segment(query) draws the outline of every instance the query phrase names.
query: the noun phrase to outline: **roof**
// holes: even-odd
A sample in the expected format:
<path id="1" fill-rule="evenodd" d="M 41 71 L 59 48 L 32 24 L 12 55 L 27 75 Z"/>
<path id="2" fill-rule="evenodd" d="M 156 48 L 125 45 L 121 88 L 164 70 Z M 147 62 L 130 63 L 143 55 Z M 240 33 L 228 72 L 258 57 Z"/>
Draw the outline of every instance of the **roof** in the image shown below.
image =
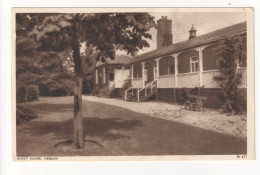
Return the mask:
<path id="1" fill-rule="evenodd" d="M 106 58 L 106 63 L 104 63 L 100 61 L 97 62 L 96 67 L 98 67 L 104 65 L 114 65 L 121 64 L 119 65 L 126 64 L 132 60 L 134 58 L 124 55 L 116 55 L 114 60 L 108 58 L 107 60 Z"/>
<path id="2" fill-rule="evenodd" d="M 202 45 L 217 41 L 226 37 L 230 35 L 238 34 L 242 33 L 246 33 L 247 29 L 247 21 L 240 23 L 224 28 L 215 31 L 199 36 L 193 38 L 188 40 L 170 45 L 159 49 L 142 54 L 135 57 L 131 59 L 131 61 L 127 63 L 129 64 L 142 61 L 149 59 L 156 58 L 157 58 L 165 55 L 179 52 L 185 49 L 191 48 L 193 47 Z"/>

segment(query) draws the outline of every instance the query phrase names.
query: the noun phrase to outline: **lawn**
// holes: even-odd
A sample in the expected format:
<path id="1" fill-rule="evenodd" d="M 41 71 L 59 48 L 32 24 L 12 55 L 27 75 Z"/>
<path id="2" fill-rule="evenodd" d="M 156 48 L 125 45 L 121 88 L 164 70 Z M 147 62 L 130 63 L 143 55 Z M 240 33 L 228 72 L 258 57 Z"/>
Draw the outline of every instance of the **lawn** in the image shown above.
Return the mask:
<path id="1" fill-rule="evenodd" d="M 100 156 L 141 155 L 219 155 L 242 154 L 246 154 L 246 141 L 243 139 L 207 130 L 189 125 L 154 117 L 111 105 L 83 100 L 84 129 L 86 145 L 84 150 L 77 150 L 70 147 L 73 136 L 73 97 L 43 97 L 38 101 L 25 104 L 28 107 L 38 113 L 39 117 L 23 124 L 17 127 L 17 156 Z"/>

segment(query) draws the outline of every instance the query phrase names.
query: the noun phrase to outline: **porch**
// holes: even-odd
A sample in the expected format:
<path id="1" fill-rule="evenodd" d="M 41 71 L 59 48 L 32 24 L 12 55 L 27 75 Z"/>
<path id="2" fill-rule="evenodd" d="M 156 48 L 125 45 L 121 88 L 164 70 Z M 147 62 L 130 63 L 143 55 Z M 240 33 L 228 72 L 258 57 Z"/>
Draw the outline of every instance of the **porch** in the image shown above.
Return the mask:
<path id="1" fill-rule="evenodd" d="M 130 71 L 132 86 L 125 91 L 125 100 L 136 101 L 144 101 L 148 100 L 152 96 L 158 96 L 158 89 L 162 90 L 165 89 L 172 89 L 189 88 L 202 87 L 205 89 L 219 89 L 217 83 L 212 79 L 220 73 L 216 65 L 216 57 L 217 53 L 213 51 L 213 45 L 207 45 L 177 53 L 136 63 L 132 63 Z M 242 89 L 247 87 L 247 70 L 246 65 L 242 65 L 239 67 L 239 71 L 243 74 L 242 83 L 240 86 Z"/>

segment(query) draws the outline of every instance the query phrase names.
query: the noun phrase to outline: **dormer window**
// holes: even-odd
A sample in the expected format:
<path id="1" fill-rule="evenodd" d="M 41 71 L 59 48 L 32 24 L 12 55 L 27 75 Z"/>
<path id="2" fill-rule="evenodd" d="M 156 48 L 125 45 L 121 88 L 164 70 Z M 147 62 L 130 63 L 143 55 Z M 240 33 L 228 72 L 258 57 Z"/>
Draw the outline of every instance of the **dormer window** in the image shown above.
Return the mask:
<path id="1" fill-rule="evenodd" d="M 198 57 L 191 57 L 190 60 L 190 72 L 198 72 L 199 70 L 199 62 Z"/>

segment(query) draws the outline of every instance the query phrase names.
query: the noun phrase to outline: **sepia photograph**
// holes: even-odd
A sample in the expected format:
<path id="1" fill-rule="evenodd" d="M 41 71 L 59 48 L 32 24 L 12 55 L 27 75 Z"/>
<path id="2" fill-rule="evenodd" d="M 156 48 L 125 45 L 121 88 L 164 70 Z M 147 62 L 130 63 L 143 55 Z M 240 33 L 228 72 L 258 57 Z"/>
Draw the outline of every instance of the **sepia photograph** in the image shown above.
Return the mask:
<path id="1" fill-rule="evenodd" d="M 254 160 L 254 57 L 253 12 L 251 8 L 98 8 L 86 9 L 62 8 L 12 8 L 12 132 L 13 161 L 103 160 L 222 160 Z"/>

